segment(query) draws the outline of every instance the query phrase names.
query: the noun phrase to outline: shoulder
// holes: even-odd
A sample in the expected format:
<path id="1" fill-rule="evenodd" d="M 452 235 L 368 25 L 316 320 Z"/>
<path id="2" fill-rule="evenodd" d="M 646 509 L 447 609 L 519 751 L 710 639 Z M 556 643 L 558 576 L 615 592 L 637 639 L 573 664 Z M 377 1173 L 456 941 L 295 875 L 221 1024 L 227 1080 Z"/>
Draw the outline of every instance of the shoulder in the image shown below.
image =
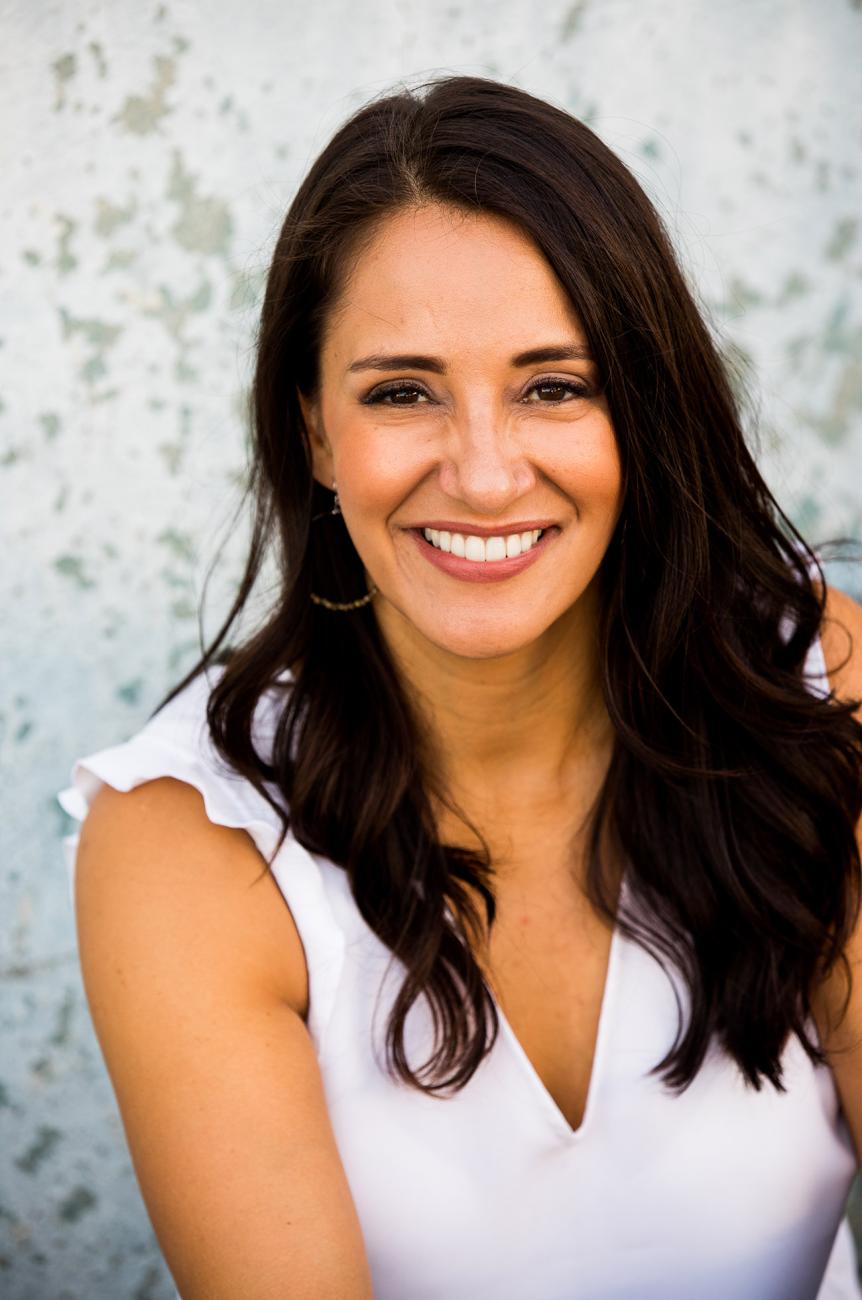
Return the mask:
<path id="1" fill-rule="evenodd" d="M 304 1019 L 308 1008 L 308 976 L 301 939 L 279 875 L 266 867 L 281 838 L 282 820 L 268 800 L 215 749 L 207 723 L 207 703 L 221 668 L 195 677 L 175 692 L 129 739 L 75 760 L 71 785 L 57 796 L 63 809 L 82 823 L 80 835 L 69 837 L 67 855 L 79 924 L 95 916 L 99 923 L 86 931 L 94 945 L 112 944 L 123 931 L 159 941 L 163 926 L 176 945 L 208 943 L 213 957 L 224 951 L 226 963 L 237 954 L 238 976 L 270 986 Z M 256 750 L 268 758 L 281 697 L 267 691 L 256 703 L 253 731 Z M 207 936 L 195 932 L 195 917 L 207 920 Z"/>
<path id="2" fill-rule="evenodd" d="M 114 1089 L 141 1191 L 164 1253 L 184 1296 L 293 1295 L 296 1277 L 306 1278 L 303 1294 L 371 1297 L 361 1235 L 327 1112 L 325 1091 L 312 1039 L 285 989 L 291 977 L 283 952 L 294 941 L 277 888 L 243 829 L 210 823 L 199 790 L 168 776 L 147 781 L 125 792 L 106 785 L 97 790 L 82 829 L 76 900 L 81 971 L 91 1018 Z"/>
<path id="3" fill-rule="evenodd" d="M 821 644 L 830 685 L 839 699 L 851 699 L 862 700 L 862 604 L 846 593 L 827 584 L 825 613 L 820 636 Z"/>
<path id="4" fill-rule="evenodd" d="M 127 790 L 105 783 L 92 795 L 76 852 L 75 907 L 82 966 L 110 963 L 110 957 L 137 948 L 140 958 L 169 971 L 173 962 L 180 984 L 188 976 L 188 963 L 197 961 L 232 978 L 252 996 L 279 998 L 304 1019 L 308 1010 L 308 983 L 304 952 L 297 926 L 273 876 L 249 833 L 240 825 L 214 821 L 208 811 L 204 791 L 183 776 L 151 772 Z"/>

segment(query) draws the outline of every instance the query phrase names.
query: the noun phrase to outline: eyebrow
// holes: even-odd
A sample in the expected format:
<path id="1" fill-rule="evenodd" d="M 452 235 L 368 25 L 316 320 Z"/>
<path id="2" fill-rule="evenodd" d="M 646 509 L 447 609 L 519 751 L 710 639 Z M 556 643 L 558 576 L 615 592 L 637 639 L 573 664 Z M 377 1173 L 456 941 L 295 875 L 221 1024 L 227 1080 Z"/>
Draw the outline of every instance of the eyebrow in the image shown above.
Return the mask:
<path id="1" fill-rule="evenodd" d="M 364 370 L 414 369 L 446 374 L 446 362 L 440 357 L 417 354 L 370 354 L 353 361 L 347 368 L 347 374 Z M 588 346 L 577 344 L 560 344 L 534 348 L 517 354 L 511 358 L 511 365 L 516 368 L 553 361 L 580 360 L 593 361 Z"/>

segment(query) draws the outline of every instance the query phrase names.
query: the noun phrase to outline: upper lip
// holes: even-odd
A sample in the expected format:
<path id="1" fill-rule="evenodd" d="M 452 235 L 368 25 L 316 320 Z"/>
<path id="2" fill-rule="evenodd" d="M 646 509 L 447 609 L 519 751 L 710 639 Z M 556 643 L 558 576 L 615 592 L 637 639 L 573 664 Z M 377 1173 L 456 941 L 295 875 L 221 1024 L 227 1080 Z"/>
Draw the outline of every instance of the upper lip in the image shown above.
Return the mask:
<path id="1" fill-rule="evenodd" d="M 545 529 L 556 526 L 554 521 L 543 519 L 536 519 L 497 525 L 492 527 L 461 523 L 456 521 L 438 520 L 428 521 L 411 526 L 421 530 L 430 529 L 483 537 L 504 536 L 532 531 L 538 529 Z"/>

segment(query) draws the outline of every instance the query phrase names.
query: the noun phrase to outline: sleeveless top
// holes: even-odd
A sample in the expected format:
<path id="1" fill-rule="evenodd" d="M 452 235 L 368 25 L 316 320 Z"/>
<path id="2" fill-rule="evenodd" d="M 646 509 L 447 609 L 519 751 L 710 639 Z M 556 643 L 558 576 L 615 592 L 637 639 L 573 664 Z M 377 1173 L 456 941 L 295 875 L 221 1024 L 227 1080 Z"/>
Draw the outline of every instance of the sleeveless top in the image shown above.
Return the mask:
<path id="1" fill-rule="evenodd" d="M 677 1038 L 677 1001 L 688 1016 L 689 998 L 680 977 L 614 929 L 584 1122 L 573 1132 L 544 1086 L 501 1011 L 498 1039 L 466 1087 L 449 1097 L 431 1097 L 387 1077 L 382 1034 L 404 970 L 363 920 L 353 899 L 346 873 L 331 861 L 308 851 L 289 833 L 271 868 L 301 936 L 309 971 L 309 1033 L 315 1047 L 335 1136 L 362 1228 L 377 1300 L 740 1300 L 860 1300 L 854 1243 L 844 1213 L 857 1162 L 830 1068 L 813 1066 L 794 1035 L 784 1051 L 785 1094 L 765 1082 L 759 1093 L 745 1085 L 737 1066 L 713 1046 L 693 1083 L 679 1096 L 648 1073 Z M 209 685 L 203 673 L 129 739 L 78 759 L 57 801 L 80 822 L 101 782 L 123 791 L 160 776 L 173 776 L 199 789 L 212 822 L 245 829 L 266 857 L 274 849 L 281 823 L 264 799 L 215 753 L 205 724 Z M 434 1041 L 430 1005 L 420 997 L 407 1016 L 405 1046 L 414 1067 L 429 1057 Z M 275 696 L 269 691 L 259 700 L 253 728 L 259 754 L 269 756 L 276 717 Z M 812 690 L 828 693 L 822 650 L 815 641 L 806 666 Z M 78 831 L 62 841 L 72 891 Z M 624 876 L 622 902 L 632 905 Z M 208 669 L 211 684 L 223 669 Z"/>

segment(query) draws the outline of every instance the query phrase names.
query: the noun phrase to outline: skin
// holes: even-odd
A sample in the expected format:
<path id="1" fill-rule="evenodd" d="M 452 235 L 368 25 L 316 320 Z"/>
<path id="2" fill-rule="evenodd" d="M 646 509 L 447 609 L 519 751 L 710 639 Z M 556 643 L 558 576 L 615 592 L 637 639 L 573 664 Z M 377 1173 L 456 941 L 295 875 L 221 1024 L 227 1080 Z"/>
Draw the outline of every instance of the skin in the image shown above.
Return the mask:
<path id="1" fill-rule="evenodd" d="M 312 449 L 314 477 L 329 488 L 336 481 L 345 524 L 366 570 L 380 590 L 373 604 L 382 633 L 426 716 L 435 760 L 459 802 L 486 826 L 504 826 L 517 838 L 516 807 L 551 824 L 558 810 L 571 807 L 572 790 L 592 787 L 609 752 L 610 729 L 598 685 L 595 578 L 621 508 L 621 469 L 616 440 L 594 364 L 582 358 L 513 366 L 514 355 L 539 346 L 588 343 L 577 315 L 546 259 L 518 227 L 494 215 L 465 213 L 436 204 L 401 211 L 385 219 L 357 261 L 325 325 L 318 394 L 299 397 Z M 408 529 L 440 518 L 513 532 L 513 523 L 551 519 L 561 530 L 531 567 L 498 583 L 467 583 L 430 564 Z M 446 365 L 442 375 L 414 365 L 350 371 L 351 363 L 370 354 L 439 356 Z M 362 399 L 386 386 L 399 392 L 369 405 Z"/>

